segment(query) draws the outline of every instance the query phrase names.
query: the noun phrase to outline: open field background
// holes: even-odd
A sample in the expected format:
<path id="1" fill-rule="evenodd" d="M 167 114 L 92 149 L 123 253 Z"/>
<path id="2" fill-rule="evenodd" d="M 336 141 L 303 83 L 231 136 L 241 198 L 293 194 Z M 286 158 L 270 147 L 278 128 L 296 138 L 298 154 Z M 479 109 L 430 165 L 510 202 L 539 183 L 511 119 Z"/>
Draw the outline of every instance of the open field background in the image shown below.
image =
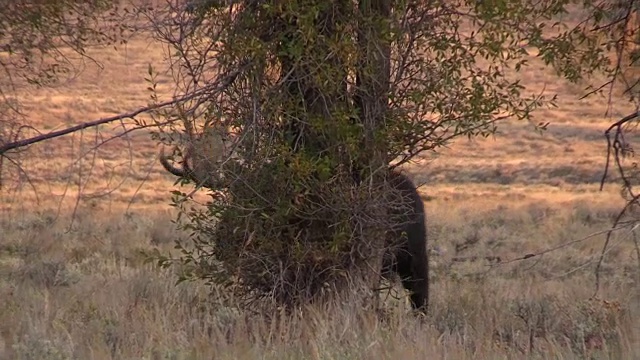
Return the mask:
<path id="1" fill-rule="evenodd" d="M 422 325 L 406 313 L 406 304 L 389 299 L 389 319 L 380 323 L 352 302 L 310 308 L 300 316 L 284 317 L 280 323 L 267 320 L 272 314 L 242 314 L 205 297 L 205 289 L 197 284 L 175 285 L 175 273 L 144 264 L 145 252 L 171 250 L 173 240 L 185 237 L 174 229 L 168 204 L 174 179 L 157 164 L 158 145 L 143 131 L 104 144 L 96 155 L 78 159 L 99 141 L 123 130 L 114 124 L 30 147 L 21 157 L 26 176 L 4 168 L 0 207 L 0 359 L 304 359 L 376 359 L 401 358 L 489 359 L 548 358 L 579 359 L 639 359 L 640 351 L 640 292 L 638 260 L 631 236 L 626 230 L 615 233 L 602 267 L 602 282 L 598 300 L 589 300 L 594 291 L 594 270 L 608 227 L 623 205 L 612 177 L 601 193 L 598 189 L 605 163 L 606 145 L 603 134 L 609 123 L 633 110 L 615 91 L 612 98 L 594 97 L 579 102 L 583 87 L 557 80 L 552 72 L 535 62 L 519 75 L 532 92 L 558 93 L 559 108 L 538 111 L 536 121 L 550 121 L 549 130 L 540 136 L 527 122 L 504 122 L 495 138 L 464 140 L 406 167 L 425 193 L 433 274 L 430 318 Z M 80 74 L 54 89 L 36 89 L 18 86 L 15 92 L 31 125 L 43 132 L 136 109 L 148 102 L 145 79 L 148 63 L 163 66 L 163 49 L 148 39 L 138 38 L 120 49 L 91 49 L 89 54 L 104 66 L 78 62 Z M 160 81 L 160 92 L 169 99 L 171 82 L 167 75 Z M 526 260 L 509 261 L 557 247 L 561 248 Z M 502 264 L 490 264 L 486 256 L 500 257 Z"/>

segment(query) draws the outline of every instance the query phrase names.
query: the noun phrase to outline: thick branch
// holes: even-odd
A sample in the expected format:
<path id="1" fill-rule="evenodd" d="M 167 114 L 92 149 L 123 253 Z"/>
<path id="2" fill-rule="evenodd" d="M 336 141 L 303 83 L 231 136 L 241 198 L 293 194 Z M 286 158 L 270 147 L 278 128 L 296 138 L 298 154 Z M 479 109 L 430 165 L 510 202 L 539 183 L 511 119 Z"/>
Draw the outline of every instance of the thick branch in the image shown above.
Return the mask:
<path id="1" fill-rule="evenodd" d="M 131 119 L 140 114 L 193 99 L 207 93 L 211 96 L 224 90 L 230 85 L 246 66 L 246 65 L 224 77 L 217 82 L 210 86 L 182 97 L 168 101 L 140 108 L 134 111 L 114 116 L 83 123 L 64 129 L 5 144 L 0 147 L 0 156 L 8 151 L 72 133 L 85 129 L 129 118 Z"/>

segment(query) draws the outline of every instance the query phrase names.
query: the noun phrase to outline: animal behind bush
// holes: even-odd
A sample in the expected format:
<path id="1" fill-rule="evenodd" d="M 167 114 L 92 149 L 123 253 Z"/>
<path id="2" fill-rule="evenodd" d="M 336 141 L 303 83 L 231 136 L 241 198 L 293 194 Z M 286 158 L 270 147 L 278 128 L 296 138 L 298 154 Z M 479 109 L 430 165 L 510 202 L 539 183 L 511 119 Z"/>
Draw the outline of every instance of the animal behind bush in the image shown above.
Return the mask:
<path id="1" fill-rule="evenodd" d="M 413 182 L 404 174 L 396 170 L 391 170 L 387 173 L 388 195 L 386 206 L 390 224 L 385 241 L 385 251 L 382 261 L 382 275 L 391 281 L 396 274 L 400 279 L 403 286 L 410 294 L 410 300 L 413 309 L 423 313 L 427 311 L 429 292 L 429 271 L 428 267 L 425 211 L 423 202 Z M 202 179 L 203 170 L 196 171 L 192 170 L 199 167 L 198 161 L 193 154 L 199 151 L 193 144 L 189 144 L 182 161 L 182 167 L 170 164 L 167 157 L 161 152 L 160 161 L 167 171 L 177 176 L 187 178 L 196 183 L 213 190 L 218 190 L 228 185 L 220 182 L 211 181 L 211 179 L 224 179 L 218 174 L 220 168 L 211 168 L 206 178 Z M 230 231 L 226 225 L 230 221 L 223 219 L 218 222 L 214 231 L 224 237 L 228 235 L 224 231 Z M 251 240 L 245 239 L 247 243 Z"/>

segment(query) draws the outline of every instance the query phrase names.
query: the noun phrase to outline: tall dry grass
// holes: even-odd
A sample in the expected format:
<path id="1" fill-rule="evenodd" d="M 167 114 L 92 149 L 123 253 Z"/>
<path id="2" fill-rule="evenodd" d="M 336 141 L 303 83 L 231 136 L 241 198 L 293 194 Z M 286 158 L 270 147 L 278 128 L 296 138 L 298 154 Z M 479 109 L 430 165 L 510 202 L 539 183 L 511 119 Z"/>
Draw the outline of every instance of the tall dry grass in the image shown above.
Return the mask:
<path id="1" fill-rule="evenodd" d="M 175 284 L 177 268 L 164 272 L 145 262 L 145 253 L 154 250 L 171 251 L 173 239 L 184 238 L 169 222 L 173 215 L 163 211 L 115 215 L 97 211 L 83 211 L 73 220 L 44 211 L 3 216 L 0 222 L 0 359 L 449 359 L 636 359 L 640 357 L 640 302 L 638 262 L 628 233 L 617 232 L 603 265 L 603 283 L 598 300 L 589 300 L 593 292 L 593 267 L 605 235 L 589 236 L 607 227 L 619 206 L 603 203 L 578 201 L 560 205 L 545 202 L 511 203 L 500 206 L 488 202 L 458 203 L 437 200 L 428 202 L 432 275 L 431 305 L 428 318 L 423 322 L 409 314 L 407 302 L 382 294 L 386 311 L 378 316 L 362 308 L 347 294 L 330 304 L 316 304 L 289 315 L 276 311 L 256 313 L 225 306 L 198 283 Z M 507 262 L 528 253 L 535 253 L 578 239 L 585 239 L 558 250 L 525 260 Z M 504 264 L 491 266 L 483 257 L 499 256 Z"/>

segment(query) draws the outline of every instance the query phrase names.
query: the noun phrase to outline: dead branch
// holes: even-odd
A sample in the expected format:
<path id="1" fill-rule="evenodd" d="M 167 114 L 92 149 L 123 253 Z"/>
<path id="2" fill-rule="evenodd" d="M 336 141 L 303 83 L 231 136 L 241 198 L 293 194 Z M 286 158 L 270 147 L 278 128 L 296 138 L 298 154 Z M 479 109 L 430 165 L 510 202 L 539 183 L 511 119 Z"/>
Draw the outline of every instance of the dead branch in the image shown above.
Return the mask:
<path id="1" fill-rule="evenodd" d="M 632 209 L 633 205 L 637 205 L 640 199 L 640 194 L 635 194 L 630 176 L 626 173 L 622 164 L 623 158 L 628 154 L 633 153 L 633 149 L 625 139 L 624 126 L 630 122 L 640 117 L 640 111 L 636 111 L 615 122 L 606 130 L 604 134 L 607 140 L 607 155 L 604 172 L 600 186 L 602 192 L 611 162 L 612 157 L 623 184 L 623 190 L 627 192 L 629 196 L 625 205 L 615 218 L 611 228 L 609 229 L 595 268 L 595 289 L 592 297 L 596 297 L 600 288 L 600 270 L 609 245 L 611 241 L 611 235 L 618 227 L 625 215 Z M 638 226 L 635 224 L 633 230 Z M 640 258 L 638 258 L 639 263 L 640 265 Z"/>
<path id="2" fill-rule="evenodd" d="M 83 123 L 64 129 L 4 144 L 0 148 L 0 157 L 8 151 L 69 134 L 82 130 L 117 121 L 128 119 L 133 119 L 140 114 L 177 104 L 202 96 L 205 94 L 212 96 L 226 89 L 237 77 L 242 72 L 247 64 L 227 75 L 220 78 L 210 86 L 208 86 L 184 96 L 171 100 L 140 108 L 134 111 Z"/>
<path id="3" fill-rule="evenodd" d="M 611 125 L 605 132 L 604 134 L 607 140 L 607 155 L 604 172 L 603 176 L 601 180 L 600 189 L 602 191 L 607 177 L 613 149 L 614 159 L 619 170 L 622 171 L 621 175 L 625 174 L 624 173 L 621 166 L 621 159 L 629 148 L 624 138 L 623 126 L 630 121 L 640 117 L 640 110 L 624 117 Z M 625 187 L 631 187 L 631 186 L 626 177 L 622 176 Z M 613 130 L 613 141 L 611 136 Z"/>

